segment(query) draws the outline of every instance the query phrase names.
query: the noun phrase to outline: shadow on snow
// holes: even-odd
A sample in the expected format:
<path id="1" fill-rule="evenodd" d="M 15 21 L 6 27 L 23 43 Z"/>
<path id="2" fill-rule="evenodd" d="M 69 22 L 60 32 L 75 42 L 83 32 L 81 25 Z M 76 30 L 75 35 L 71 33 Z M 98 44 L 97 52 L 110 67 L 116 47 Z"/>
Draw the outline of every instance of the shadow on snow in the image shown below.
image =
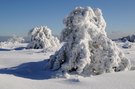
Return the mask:
<path id="1" fill-rule="evenodd" d="M 0 51 L 11 51 L 11 49 L 8 49 L 0 48 Z"/>
<path id="2" fill-rule="evenodd" d="M 48 67 L 47 69 L 47 64 L 49 60 L 43 60 L 45 61 L 34 62 L 24 63 L 20 65 L 15 67 L 7 68 L 0 69 L 0 74 L 10 74 L 20 77 L 31 79 L 37 80 L 50 79 L 57 74 L 56 73 L 55 71 L 51 71 Z"/>
<path id="3" fill-rule="evenodd" d="M 7 51 L 18 50 L 22 50 L 26 48 L 24 47 L 20 47 L 12 49 L 0 48 L 0 51 Z"/>

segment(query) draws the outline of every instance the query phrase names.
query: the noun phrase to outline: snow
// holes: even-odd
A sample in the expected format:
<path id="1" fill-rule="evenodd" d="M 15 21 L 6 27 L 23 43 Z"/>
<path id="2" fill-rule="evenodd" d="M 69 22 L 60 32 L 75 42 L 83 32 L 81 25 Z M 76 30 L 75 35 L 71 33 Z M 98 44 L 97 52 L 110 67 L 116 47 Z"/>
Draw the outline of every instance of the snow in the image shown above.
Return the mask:
<path id="1" fill-rule="evenodd" d="M 0 84 L 0 88 L 3 89 L 9 89 L 9 85 L 10 87 L 10 89 L 20 89 L 18 88 L 25 89 L 134 89 L 135 85 L 134 84 L 135 79 L 132 78 L 135 77 L 134 73 L 135 73 L 134 71 L 130 71 L 132 72 L 123 73 L 111 74 L 102 75 L 97 77 L 84 78 L 80 78 L 80 82 L 77 82 L 72 79 L 56 79 L 44 80 L 40 80 L 38 81 L 26 79 L 20 78 L 10 75 L 0 75 L 0 79 L 3 81 Z M 13 83 L 14 80 L 17 83 Z M 8 83 L 7 81 L 6 79 L 8 79 Z"/>
<path id="2" fill-rule="evenodd" d="M 15 50 L 9 51 L 11 50 L 7 51 L 0 51 L 0 68 L 3 68 L 16 66 L 25 62 L 34 62 L 43 60 L 48 57 L 45 56 L 45 53 L 37 53 L 41 51 L 34 50 L 36 51 L 32 50 L 21 50 L 23 51 Z M 50 55 L 48 54 L 47 54 L 48 56 Z M 5 55 L 6 54 L 8 55 Z"/>
<path id="3" fill-rule="evenodd" d="M 126 48 L 131 48 L 131 46 L 130 42 L 126 41 L 124 45 L 121 47 Z"/>
<path id="4" fill-rule="evenodd" d="M 117 44 L 122 50 L 126 56 L 127 57 L 131 60 L 131 65 L 132 67 L 130 68 L 135 70 L 135 60 L 134 62 L 135 58 L 135 43 L 130 43 L 130 45 L 133 45 L 129 48 L 126 48 L 126 49 L 121 46 L 125 45 L 125 43 L 121 42 L 117 42 Z"/>
<path id="5" fill-rule="evenodd" d="M 22 49 L 18 50 L 0 51 L 0 89 L 134 89 L 135 87 L 135 72 L 133 69 L 132 71 L 128 71 L 113 73 L 108 73 L 96 76 L 86 77 L 81 77 L 83 76 L 65 74 L 66 76 L 66 78 L 58 78 L 51 76 L 50 78 L 49 75 L 54 75 L 50 72 L 45 71 L 44 67 L 42 71 L 44 71 L 46 72 L 41 72 L 40 70 L 40 66 L 44 65 L 42 61 L 44 61 L 48 59 L 50 55 L 54 54 L 54 52 L 45 52 L 47 53 L 41 52 L 44 50 L 38 49 Z M 121 42 L 117 43 L 120 49 L 122 49 L 124 52 L 127 58 L 131 59 L 131 63 L 133 68 L 134 69 L 135 67 L 135 43 L 132 43 L 132 48 L 125 49 L 121 48 L 124 43 L 119 43 Z M 22 45 L 26 47 L 27 46 L 24 42 Z M 21 48 L 21 45 L 19 45 L 16 47 L 20 46 Z M 17 73 L 19 74 L 14 74 Z"/>

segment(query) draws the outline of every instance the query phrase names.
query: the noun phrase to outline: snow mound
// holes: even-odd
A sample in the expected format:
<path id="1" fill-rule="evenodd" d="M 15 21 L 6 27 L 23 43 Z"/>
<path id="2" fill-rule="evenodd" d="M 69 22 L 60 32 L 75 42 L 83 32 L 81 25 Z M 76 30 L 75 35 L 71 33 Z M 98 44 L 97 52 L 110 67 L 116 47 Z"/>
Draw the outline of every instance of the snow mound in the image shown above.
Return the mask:
<path id="1" fill-rule="evenodd" d="M 44 49 L 48 48 L 57 47 L 59 44 L 59 40 L 55 37 L 53 36 L 51 30 L 46 26 L 42 26 L 40 27 L 36 27 L 31 30 L 28 35 L 30 36 L 30 42 L 27 47 L 29 49 L 39 49 L 46 48 Z"/>
<path id="2" fill-rule="evenodd" d="M 130 68 L 130 62 L 124 55 L 114 42 L 108 38 L 105 31 L 106 23 L 102 15 L 102 13 L 100 9 L 93 9 L 89 7 L 84 8 L 82 7 L 77 7 L 64 19 L 65 29 L 62 31 L 60 40 L 65 42 L 65 43 L 62 48 L 53 55 L 50 58 L 50 60 L 49 65 L 52 70 L 58 70 L 65 73 L 65 72 L 79 74 L 85 76 L 96 75 L 101 74 L 107 72 L 116 72 L 120 71 L 129 70 Z"/>

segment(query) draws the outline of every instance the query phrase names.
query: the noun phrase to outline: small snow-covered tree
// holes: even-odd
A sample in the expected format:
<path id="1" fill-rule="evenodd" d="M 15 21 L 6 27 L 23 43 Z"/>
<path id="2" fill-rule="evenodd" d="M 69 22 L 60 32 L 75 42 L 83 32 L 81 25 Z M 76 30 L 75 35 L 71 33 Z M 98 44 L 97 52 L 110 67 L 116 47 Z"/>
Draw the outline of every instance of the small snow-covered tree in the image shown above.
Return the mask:
<path id="1" fill-rule="evenodd" d="M 131 42 L 135 42 L 135 35 L 133 35 L 135 34 L 124 37 L 118 39 L 122 41 L 124 42 L 128 41 Z"/>
<path id="2" fill-rule="evenodd" d="M 7 42 L 17 43 L 21 43 L 25 41 L 23 37 L 18 37 L 20 36 L 13 35 L 10 39 L 9 38 Z"/>
<path id="3" fill-rule="evenodd" d="M 21 43 L 25 41 L 23 37 L 19 37 L 19 36 L 14 35 L 6 41 L 2 42 L 0 42 L 0 48 L 14 48 Z"/>
<path id="4" fill-rule="evenodd" d="M 29 49 L 30 48 L 37 49 L 46 48 L 57 47 L 59 44 L 59 40 L 55 37 L 53 36 L 50 29 L 46 26 L 40 26 L 42 27 L 38 27 L 34 28 L 31 30 L 30 31 L 28 34 L 30 37 L 30 42 L 27 47 Z"/>
<path id="5" fill-rule="evenodd" d="M 64 41 L 65 43 L 62 48 L 53 55 L 50 57 L 50 61 L 49 64 L 51 69 L 54 70 L 58 70 L 70 73 L 72 72 L 73 73 L 81 74 L 86 76 L 91 75 L 95 75 L 107 72 L 116 72 L 130 69 L 130 62 L 124 55 L 121 51 L 116 45 L 115 43 L 110 40 L 107 36 L 105 31 L 106 23 L 102 15 L 102 13 L 100 9 L 93 9 L 89 7 L 85 8 L 81 7 L 77 7 L 64 19 L 65 29 L 62 31 L 61 36 L 61 41 Z"/>

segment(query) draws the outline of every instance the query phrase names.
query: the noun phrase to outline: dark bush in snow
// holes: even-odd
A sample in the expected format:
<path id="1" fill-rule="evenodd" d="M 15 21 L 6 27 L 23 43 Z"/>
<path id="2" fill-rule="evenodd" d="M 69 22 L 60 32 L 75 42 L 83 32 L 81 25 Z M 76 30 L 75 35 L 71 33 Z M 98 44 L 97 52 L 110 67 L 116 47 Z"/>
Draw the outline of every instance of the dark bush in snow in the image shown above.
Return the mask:
<path id="1" fill-rule="evenodd" d="M 27 47 L 29 49 L 33 48 L 31 49 L 37 49 L 48 48 L 57 47 L 59 45 L 59 41 L 56 37 L 52 36 L 51 30 L 46 26 L 40 26 L 42 27 L 37 27 L 32 29 L 29 33 L 28 35 L 30 36 L 30 42 Z"/>
<path id="2" fill-rule="evenodd" d="M 91 75 L 95 75 L 107 72 L 116 72 L 130 69 L 130 62 L 124 55 L 116 45 L 115 43 L 110 40 L 107 36 L 105 31 L 106 23 L 102 15 L 102 13 L 100 9 L 93 9 L 89 7 L 85 8 L 81 7 L 77 7 L 64 19 L 65 29 L 62 31 L 61 36 L 61 41 L 64 41 L 65 43 L 62 48 L 53 55 L 50 57 L 50 61 L 49 64 L 51 69 L 54 70 L 58 70 L 64 72 L 81 74 L 85 76 Z"/>

